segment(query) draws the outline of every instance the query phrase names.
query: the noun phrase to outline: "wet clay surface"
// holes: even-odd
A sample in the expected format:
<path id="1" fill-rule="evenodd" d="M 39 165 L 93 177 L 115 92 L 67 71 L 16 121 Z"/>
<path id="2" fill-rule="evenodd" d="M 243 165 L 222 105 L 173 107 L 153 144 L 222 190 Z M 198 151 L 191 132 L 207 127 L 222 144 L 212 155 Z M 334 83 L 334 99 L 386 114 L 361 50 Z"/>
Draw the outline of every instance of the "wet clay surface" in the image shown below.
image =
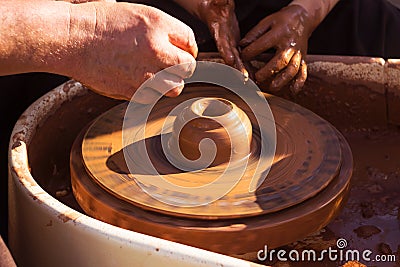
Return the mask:
<path id="1" fill-rule="evenodd" d="M 399 207 L 400 197 L 399 168 L 400 146 L 400 132 L 397 128 L 388 130 L 371 127 L 375 130 L 364 128 L 345 131 L 342 120 L 340 127 L 352 149 L 355 163 L 352 186 L 347 205 L 339 216 L 324 229 L 284 248 L 288 250 L 294 248 L 298 249 L 313 248 L 322 250 L 330 246 L 334 247 L 338 238 L 345 238 L 348 242 L 348 248 L 355 249 L 360 248 L 373 250 L 374 254 L 397 254 L 397 260 L 399 259 L 400 231 Z M 33 175 L 43 188 L 62 202 L 76 209 L 80 210 L 70 190 L 69 153 L 72 143 L 83 126 L 102 112 L 117 103 L 93 94 L 90 94 L 65 105 L 61 110 L 49 118 L 45 126 L 38 129 L 29 151 L 30 164 Z M 307 266 L 337 266 L 342 263 L 325 261 L 316 263 L 307 262 Z M 275 262 L 273 266 L 304 266 L 304 263 Z M 375 263 L 366 264 L 370 266 L 400 266 L 393 263 L 382 265 Z M 257 261 L 254 255 L 249 255 L 249 259 Z M 60 127 L 60 122 L 65 125 Z M 352 125 L 348 125 L 349 130 Z"/>
<path id="2" fill-rule="evenodd" d="M 246 154 L 250 153 L 245 171 L 240 168 L 231 169 L 227 181 L 220 178 L 228 167 L 224 165 L 208 167 L 202 171 L 190 172 L 177 169 L 163 155 L 161 143 L 156 140 L 161 138 L 159 134 L 162 126 L 170 129 L 176 120 L 174 115 L 170 115 L 171 110 L 181 102 L 202 96 L 224 97 L 237 105 L 246 114 L 251 114 L 251 110 L 236 96 L 228 91 L 218 87 L 199 87 L 191 86 L 186 88 L 185 93 L 178 98 L 161 100 L 156 106 L 146 122 L 146 135 L 130 141 L 128 147 L 122 147 L 121 140 L 135 135 L 145 125 L 141 122 L 138 127 L 131 130 L 123 137 L 121 130 L 122 121 L 129 125 L 137 125 L 134 115 L 127 115 L 123 121 L 127 105 L 119 106 L 102 115 L 88 130 L 82 145 L 83 162 L 92 178 L 107 191 L 119 198 L 136 205 L 159 212 L 190 217 L 213 219 L 245 217 L 275 212 L 298 204 L 314 196 L 323 189 L 338 175 L 343 157 L 336 132 L 330 124 L 306 110 L 289 102 L 267 95 L 275 119 L 277 140 L 275 156 L 266 180 L 263 172 L 270 166 L 268 154 L 260 154 L 261 146 L 267 147 L 272 141 L 260 136 L 261 131 L 267 132 L 269 126 L 258 124 L 254 115 L 249 116 L 255 130 L 252 147 Z M 203 198 L 211 198 L 214 191 L 178 191 L 182 188 L 160 188 L 160 182 L 152 183 L 159 175 L 178 186 L 191 187 L 206 186 L 216 179 L 229 190 L 221 199 L 206 205 L 187 207 L 180 205 L 166 205 L 154 200 L 137 185 L 136 178 L 146 185 L 145 189 L 154 194 L 162 194 L 176 203 L 185 203 L 193 201 L 199 201 Z M 106 164 L 122 149 L 126 149 L 131 172 L 124 174 L 116 172 Z M 253 178 L 259 180 L 263 183 L 255 192 L 249 193 L 248 189 Z M 146 163 L 144 155 L 148 155 L 157 172 L 145 167 Z M 123 169 L 126 161 L 113 161 L 114 168 Z M 163 135 L 172 142 L 177 136 L 167 131 Z M 240 181 L 233 187 L 231 179 L 236 176 L 241 177 Z M 146 179 L 136 177 L 141 175 L 148 175 Z M 238 138 L 247 140 L 246 136 Z M 231 163 L 235 165 L 234 156 Z M 259 118 L 264 114 L 256 114 Z M 181 114 L 177 111 L 179 120 Z M 77 160 L 71 156 L 72 161 Z M 170 153 L 166 148 L 165 153 Z M 234 137 L 232 130 L 230 135 Z"/>

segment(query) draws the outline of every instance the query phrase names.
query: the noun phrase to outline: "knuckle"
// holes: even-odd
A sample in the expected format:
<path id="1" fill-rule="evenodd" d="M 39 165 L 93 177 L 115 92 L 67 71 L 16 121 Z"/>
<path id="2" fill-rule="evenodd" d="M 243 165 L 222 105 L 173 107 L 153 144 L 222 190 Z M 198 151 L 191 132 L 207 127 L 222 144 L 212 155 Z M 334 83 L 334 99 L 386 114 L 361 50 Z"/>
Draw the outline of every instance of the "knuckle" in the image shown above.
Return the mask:
<path id="1" fill-rule="evenodd" d="M 182 77 L 190 77 L 191 75 L 194 71 L 196 65 L 196 61 L 193 57 L 184 55 L 186 56 L 178 56 L 177 60 L 175 65 L 179 65 L 178 69 L 179 69 L 182 74 Z"/>
<path id="2" fill-rule="evenodd" d="M 290 76 L 288 77 L 293 78 L 298 72 L 298 66 L 297 68 L 295 64 L 291 65 L 289 65 L 287 69 L 287 76 Z"/>
<path id="3" fill-rule="evenodd" d="M 283 72 L 280 76 L 278 80 L 279 82 L 280 80 L 280 83 L 287 81 L 293 78 L 292 74 L 291 76 L 289 72 Z"/>

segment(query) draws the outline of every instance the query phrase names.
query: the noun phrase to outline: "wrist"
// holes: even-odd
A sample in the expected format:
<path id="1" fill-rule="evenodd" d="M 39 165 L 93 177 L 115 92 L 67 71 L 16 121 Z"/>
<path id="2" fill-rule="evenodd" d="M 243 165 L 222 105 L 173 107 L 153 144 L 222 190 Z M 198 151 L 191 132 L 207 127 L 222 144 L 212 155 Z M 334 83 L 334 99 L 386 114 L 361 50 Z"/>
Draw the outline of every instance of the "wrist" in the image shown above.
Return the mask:
<path id="1" fill-rule="evenodd" d="M 289 6 L 296 5 L 301 7 L 306 11 L 310 25 L 312 29 L 312 31 L 322 22 L 327 15 L 329 13 L 339 0 L 327 0 L 323 1 L 305 0 L 293 0 L 289 5 Z"/>
<path id="2" fill-rule="evenodd" d="M 58 45 L 62 47 L 62 50 L 59 56 L 55 58 L 53 57 L 49 58 L 49 67 L 51 67 L 53 71 L 66 76 L 74 77 L 77 70 L 81 69 L 83 64 L 88 57 L 87 56 L 90 51 L 91 44 L 94 42 L 96 37 L 99 33 L 96 32 L 100 26 L 100 25 L 98 16 L 102 16 L 101 8 L 95 3 L 84 3 L 80 4 L 69 4 L 68 11 L 68 23 L 66 26 L 65 38 L 62 36 L 63 42 Z"/>

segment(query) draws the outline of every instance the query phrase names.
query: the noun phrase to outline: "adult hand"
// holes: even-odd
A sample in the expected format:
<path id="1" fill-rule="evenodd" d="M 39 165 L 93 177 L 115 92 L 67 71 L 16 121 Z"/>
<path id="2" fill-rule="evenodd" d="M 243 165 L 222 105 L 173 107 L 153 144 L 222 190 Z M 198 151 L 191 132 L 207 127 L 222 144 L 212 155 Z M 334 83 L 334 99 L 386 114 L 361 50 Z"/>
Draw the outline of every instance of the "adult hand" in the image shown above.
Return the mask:
<path id="1" fill-rule="evenodd" d="M 210 31 L 215 40 L 219 52 L 224 60 L 227 64 L 236 68 L 247 75 L 247 72 L 240 57 L 238 49 L 238 43 L 240 39 L 240 32 L 237 19 L 234 11 L 235 7 L 234 0 L 207 0 L 205 1 L 201 1 L 198 5 L 198 13 L 201 19 L 207 24 Z"/>
<path id="2" fill-rule="evenodd" d="M 185 64 L 168 72 L 164 72 L 158 79 L 148 83 L 149 87 L 143 88 L 135 94 L 134 100 L 143 103 L 149 103 L 158 98 L 160 94 L 172 97 L 179 95 L 184 85 L 183 79 L 191 75 L 195 66 L 195 58 L 197 54 L 197 48 L 193 32 L 189 27 L 172 17 L 155 8 L 141 5 L 122 3 L 102 3 L 96 5 L 96 17 L 94 33 L 91 40 L 83 39 L 84 45 L 80 54 L 76 59 L 76 67 L 71 70 L 70 76 L 78 80 L 98 93 L 118 99 L 130 99 L 141 84 L 161 70 L 179 64 Z M 79 23 L 79 7 L 90 4 L 80 4 L 71 6 L 71 17 L 78 16 L 77 23 L 72 18 L 70 31 L 76 30 L 79 36 L 83 25 Z"/>
<path id="3" fill-rule="evenodd" d="M 291 88 L 293 93 L 297 93 L 303 86 L 307 77 L 307 67 L 304 59 L 306 55 L 308 39 L 314 28 L 315 23 L 304 8 L 298 5 L 290 5 L 263 19 L 251 30 L 246 35 L 240 42 L 240 45 L 244 47 L 242 51 L 242 58 L 249 61 L 261 53 L 273 48 L 276 48 L 276 54 L 265 66 L 256 72 L 255 76 L 257 81 L 260 82 L 273 79 L 270 86 L 270 91 L 278 91 L 286 84 L 293 80 Z"/>

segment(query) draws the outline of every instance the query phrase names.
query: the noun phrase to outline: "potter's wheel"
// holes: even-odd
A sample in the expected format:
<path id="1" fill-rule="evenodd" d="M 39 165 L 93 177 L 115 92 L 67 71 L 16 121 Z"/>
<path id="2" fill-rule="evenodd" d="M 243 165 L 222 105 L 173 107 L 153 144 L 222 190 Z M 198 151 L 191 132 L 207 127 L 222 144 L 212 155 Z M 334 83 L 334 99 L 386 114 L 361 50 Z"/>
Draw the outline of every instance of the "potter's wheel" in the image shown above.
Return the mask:
<path id="1" fill-rule="evenodd" d="M 297 105 L 279 98 L 266 95 L 275 119 L 277 140 L 275 157 L 267 178 L 255 192 L 248 192 L 251 174 L 259 159 L 260 153 L 259 149 L 261 140 L 257 123 L 248 106 L 241 101 L 239 97 L 221 88 L 189 86 L 182 96 L 174 99 L 166 98 L 158 102 L 146 125 L 146 138 L 136 141 L 145 143 L 149 157 L 159 173 L 168 180 L 178 184 L 198 186 L 212 182 L 219 166 L 212 166 L 202 173 L 182 171 L 170 164 L 161 149 L 160 126 L 173 120 L 167 116 L 173 108 L 184 100 L 200 97 L 219 97 L 229 100 L 246 113 L 253 127 L 248 166 L 242 180 L 225 196 L 207 205 L 192 207 L 170 205 L 157 200 L 144 192 L 135 180 L 135 175 L 141 174 L 139 165 L 137 174 L 126 166 L 123 148 L 121 130 L 127 104 L 122 104 L 106 112 L 88 126 L 76 140 L 71 153 L 71 172 L 73 191 L 78 202 L 86 213 L 94 217 L 118 226 L 159 237 L 227 254 L 239 254 L 262 249 L 264 245 L 275 247 L 298 239 L 326 225 L 336 214 L 343 204 L 343 200 L 348 190 L 352 166 L 352 157 L 348 145 L 340 134 L 328 123 L 313 113 Z M 200 197 L 182 195 L 156 187 L 154 191 L 172 198 Z M 144 153 L 136 142 L 129 145 L 130 153 L 139 154 Z"/>

